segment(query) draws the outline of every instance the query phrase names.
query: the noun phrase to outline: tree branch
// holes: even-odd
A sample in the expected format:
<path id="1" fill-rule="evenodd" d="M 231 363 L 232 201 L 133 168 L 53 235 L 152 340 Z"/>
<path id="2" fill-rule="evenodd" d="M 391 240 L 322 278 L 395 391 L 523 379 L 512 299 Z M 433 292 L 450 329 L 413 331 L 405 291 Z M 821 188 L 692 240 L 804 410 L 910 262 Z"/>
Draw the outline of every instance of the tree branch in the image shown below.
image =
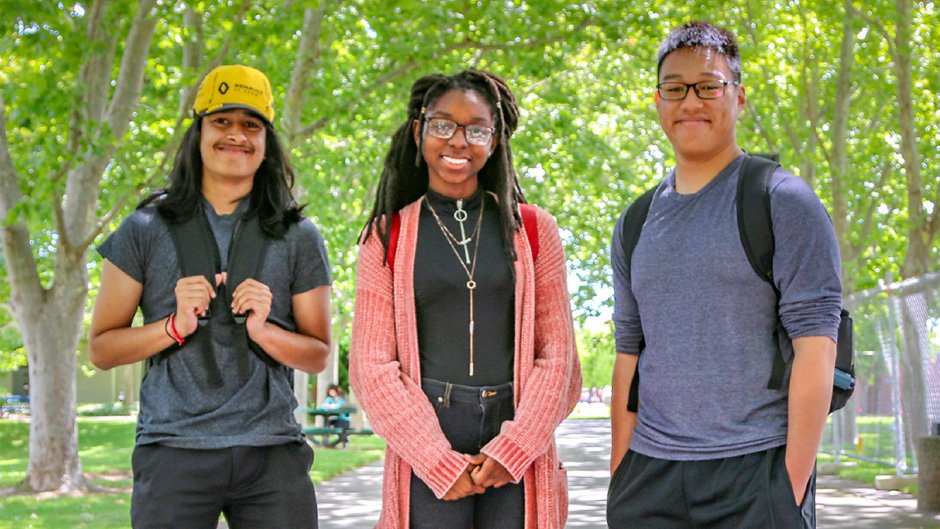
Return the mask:
<path id="1" fill-rule="evenodd" d="M 142 90 L 144 74 L 150 47 L 157 22 L 156 17 L 152 12 L 157 0 L 141 0 L 125 45 L 116 86 L 107 115 L 107 120 L 115 141 L 119 141 L 123 136 L 129 124 L 132 113 L 139 103 Z"/>
<path id="2" fill-rule="evenodd" d="M 103 121 L 105 117 L 105 110 L 110 89 L 110 81 L 111 67 L 113 63 L 113 54 L 116 38 L 109 37 L 104 27 L 104 21 L 107 2 L 93 2 L 92 11 L 88 19 L 87 39 L 89 51 L 87 60 L 82 66 L 79 74 L 83 116 L 79 125 L 83 127 L 95 122 Z M 77 145 L 77 149 L 81 149 L 81 145 Z"/>
<path id="3" fill-rule="evenodd" d="M 6 226 L 6 221 L 15 207 L 21 203 L 22 197 L 18 184 L 19 178 L 16 172 L 10 153 L 5 120 L 5 104 L 2 91 L 0 91 L 0 238 L 10 283 L 13 288 L 12 304 L 17 305 L 16 300 L 22 298 L 37 300 L 42 297 L 43 291 L 36 265 L 35 257 L 30 246 L 28 229 L 23 221 L 17 221 Z M 22 306 L 32 306 L 28 301 Z"/>
<path id="4" fill-rule="evenodd" d="M 482 51 L 501 51 L 523 49 L 551 44 L 560 41 L 574 33 L 578 33 L 597 22 L 593 17 L 588 17 L 563 35 L 555 35 L 518 42 L 491 44 L 469 39 L 445 46 L 428 55 L 420 62 L 412 58 L 408 62 L 388 71 L 377 78 L 371 86 L 362 92 L 351 102 L 340 108 L 332 107 L 331 116 L 335 116 L 353 111 L 379 87 L 405 75 L 412 70 L 426 62 L 436 60 L 456 51 L 464 49 L 474 49 Z M 320 117 L 315 123 L 306 127 L 299 132 L 297 138 L 303 138 L 308 137 L 324 127 L 331 121 L 332 117 Z"/>
<path id="5" fill-rule="evenodd" d="M 887 29 L 881 22 L 858 10 L 855 10 L 855 13 L 884 38 L 889 48 L 889 54 L 893 59 L 897 59 L 897 51 L 893 37 L 890 34 Z"/>
<path id="6" fill-rule="evenodd" d="M 309 8 L 305 9 L 302 33 L 289 87 L 285 99 L 283 123 L 289 145 L 293 144 L 298 131 L 301 127 L 300 120 L 302 110 L 305 106 L 306 96 L 310 77 L 321 53 L 320 42 L 327 1 L 321 0 L 320 5 L 316 10 Z"/>
<path id="7" fill-rule="evenodd" d="M 182 57 L 182 67 L 184 83 L 181 93 L 178 111 L 179 118 L 176 128 L 189 113 L 195 96 L 196 85 L 188 83 L 188 79 L 194 79 L 203 53 L 204 32 L 202 19 L 191 6 L 186 6 L 183 13 L 183 34 Z"/>
<path id="8" fill-rule="evenodd" d="M 878 204 L 873 194 L 870 198 L 869 203 L 862 220 L 862 225 L 858 245 L 859 251 L 866 246 L 874 224 L 873 217 Z M 890 172 L 890 159 L 886 159 L 882 164 L 879 171 L 879 177 L 874 189 L 884 189 L 885 183 Z"/>
<path id="9" fill-rule="evenodd" d="M 798 158 L 802 158 L 802 151 L 801 144 L 793 126 L 790 120 L 781 120 L 784 130 L 789 138 L 795 152 Z M 749 1 L 746 6 L 747 17 L 744 25 L 747 29 L 748 34 L 756 48 L 760 48 L 760 40 L 755 30 L 756 25 L 753 20 L 751 3 Z M 786 108 L 776 90 L 771 85 L 769 92 L 776 108 Z M 761 71 L 764 79 L 770 79 L 774 78 L 765 62 L 761 67 Z"/>

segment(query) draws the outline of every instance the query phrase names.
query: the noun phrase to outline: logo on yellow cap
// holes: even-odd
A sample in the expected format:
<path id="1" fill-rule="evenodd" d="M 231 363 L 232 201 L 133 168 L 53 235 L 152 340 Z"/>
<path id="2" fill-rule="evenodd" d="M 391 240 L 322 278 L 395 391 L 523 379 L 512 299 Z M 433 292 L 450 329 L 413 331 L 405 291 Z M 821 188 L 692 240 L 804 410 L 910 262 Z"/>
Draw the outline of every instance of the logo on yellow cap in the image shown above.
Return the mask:
<path id="1" fill-rule="evenodd" d="M 197 117 L 224 110 L 239 108 L 254 111 L 263 117 L 270 123 L 274 120 L 273 96 L 269 80 L 261 71 L 247 66 L 239 65 L 224 65 L 213 69 L 200 83 L 192 110 Z"/>

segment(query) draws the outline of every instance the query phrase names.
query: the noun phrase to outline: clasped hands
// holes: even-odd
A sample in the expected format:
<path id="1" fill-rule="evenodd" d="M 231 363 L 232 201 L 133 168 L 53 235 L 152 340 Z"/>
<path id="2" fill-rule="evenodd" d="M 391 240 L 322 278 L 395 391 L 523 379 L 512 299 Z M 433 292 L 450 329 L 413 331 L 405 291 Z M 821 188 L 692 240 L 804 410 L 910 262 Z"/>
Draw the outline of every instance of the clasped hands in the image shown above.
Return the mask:
<path id="1" fill-rule="evenodd" d="M 178 280 L 175 290 L 177 305 L 175 324 L 180 334 L 185 337 L 195 332 L 198 325 L 197 317 L 205 314 L 212 300 L 217 297 L 216 288 L 227 281 L 227 272 L 215 274 L 215 287 L 201 275 L 185 277 Z M 248 334 L 254 339 L 260 334 L 270 312 L 273 297 L 269 287 L 253 279 L 246 279 L 236 287 L 232 295 L 232 311 L 237 314 L 248 313 L 246 324 Z"/>
<path id="2" fill-rule="evenodd" d="M 471 495 L 484 493 L 487 488 L 499 488 L 511 482 L 513 477 L 502 465 L 495 460 L 483 454 L 472 455 L 464 454 L 464 458 L 468 463 L 466 468 L 451 488 L 441 499 L 449 501 L 460 499 Z"/>

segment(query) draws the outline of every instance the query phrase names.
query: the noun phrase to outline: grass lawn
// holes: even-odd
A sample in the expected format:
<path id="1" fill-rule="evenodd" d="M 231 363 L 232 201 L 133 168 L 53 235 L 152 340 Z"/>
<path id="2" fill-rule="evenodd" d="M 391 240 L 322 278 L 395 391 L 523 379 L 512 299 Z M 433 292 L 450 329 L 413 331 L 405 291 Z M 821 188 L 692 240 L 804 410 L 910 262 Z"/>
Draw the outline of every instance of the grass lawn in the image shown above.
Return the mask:
<path id="1" fill-rule="evenodd" d="M 130 462 L 133 449 L 135 424 L 132 419 L 117 419 L 79 418 L 79 451 L 84 470 L 94 484 L 119 490 L 112 493 L 95 493 L 77 497 L 59 496 L 52 494 L 0 496 L 0 529 L 130 529 L 129 519 L 131 475 Z M 384 449 L 384 441 L 375 436 L 353 436 L 347 449 L 336 450 L 317 448 L 311 478 L 316 483 L 380 458 Z M 10 488 L 22 479 L 28 463 L 28 423 L 0 419 L 0 488 Z"/>
<path id="2" fill-rule="evenodd" d="M 858 435 L 857 444 L 852 448 L 843 443 L 841 462 L 849 462 L 853 464 L 838 470 L 837 475 L 874 486 L 876 476 L 887 475 L 895 475 L 896 471 L 892 465 L 874 463 L 869 460 L 894 461 L 894 418 L 890 416 L 857 416 L 856 421 Z M 818 459 L 819 462 L 833 462 L 832 436 L 830 432 L 831 422 L 827 427 Z M 902 492 L 917 495 L 917 485 L 902 487 Z M 907 468 L 913 468 L 914 464 L 913 455 L 907 454 Z M 870 460 L 854 459 L 853 455 Z"/>

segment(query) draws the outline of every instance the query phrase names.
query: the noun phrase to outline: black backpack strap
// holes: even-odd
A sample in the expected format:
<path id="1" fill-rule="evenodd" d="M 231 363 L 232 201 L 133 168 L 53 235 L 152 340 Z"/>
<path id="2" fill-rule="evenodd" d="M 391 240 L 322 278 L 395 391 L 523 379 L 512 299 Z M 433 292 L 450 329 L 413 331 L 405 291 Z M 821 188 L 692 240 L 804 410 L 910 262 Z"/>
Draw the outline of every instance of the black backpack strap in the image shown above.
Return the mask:
<path id="1" fill-rule="evenodd" d="M 639 240 L 643 226 L 646 220 L 656 188 L 655 186 L 639 197 L 625 212 L 620 234 L 624 255 L 624 259 L 628 275 L 630 275 L 632 255 Z M 637 412 L 638 406 L 639 368 L 634 373 L 627 405 L 628 411 Z M 640 355 L 645 347 L 645 340 L 641 339 L 639 346 Z"/>
<path id="2" fill-rule="evenodd" d="M 203 275 L 213 286 L 215 282 L 215 275 L 221 268 L 218 250 L 207 219 L 201 207 L 190 218 L 180 222 L 166 222 L 175 246 L 177 258 L 181 271 L 181 277 Z M 221 370 L 212 352 L 210 334 L 196 331 L 189 339 L 202 342 L 203 359 L 209 383 L 214 387 L 221 387 L 223 383 Z M 161 363 L 168 355 L 177 351 L 180 346 L 174 345 L 157 355 L 156 361 Z M 204 327 L 210 319 L 211 313 L 208 309 L 205 315 L 199 317 L 199 327 Z"/>
<path id="3" fill-rule="evenodd" d="M 647 191 L 634 201 L 624 214 L 624 221 L 621 228 L 621 242 L 624 252 L 624 257 L 627 268 L 628 276 L 630 273 L 632 255 L 641 235 L 642 228 L 647 217 L 656 188 Z"/>
<path id="4" fill-rule="evenodd" d="M 779 166 L 777 162 L 756 156 L 746 156 L 740 171 L 736 199 L 738 226 L 742 245 L 752 268 L 759 277 L 770 284 L 779 300 L 780 294 L 773 280 L 774 236 L 773 234 L 770 199 L 770 184 L 773 173 Z"/>
<path id="5" fill-rule="evenodd" d="M 736 203 L 739 233 L 742 245 L 751 267 L 760 278 L 769 284 L 775 293 L 778 304 L 781 294 L 775 283 L 773 273 L 774 241 L 771 206 L 770 185 L 773 173 L 779 166 L 778 162 L 761 157 L 747 155 L 740 170 L 737 192 Z M 774 340 L 778 345 L 778 352 L 774 357 L 771 373 L 767 387 L 771 389 L 782 389 L 786 377 L 787 365 L 784 351 L 790 349 L 789 339 L 778 318 L 778 322 L 774 334 Z"/>
<path id="6" fill-rule="evenodd" d="M 228 290 L 232 291 L 246 279 L 258 277 L 267 251 L 269 240 L 262 230 L 259 220 L 255 214 L 238 223 L 229 252 L 229 257 L 227 265 L 227 280 Z M 246 318 L 246 314 L 234 314 L 235 321 L 242 325 Z"/>
<path id="7" fill-rule="evenodd" d="M 252 215 L 238 223 L 231 247 L 228 261 L 227 294 L 227 304 L 231 305 L 231 292 L 246 279 L 259 277 L 270 241 L 268 236 L 263 232 L 257 215 Z M 243 336 L 250 349 L 260 359 L 270 366 L 276 366 L 280 364 L 270 356 L 256 343 L 249 338 L 245 326 L 246 314 L 233 314 L 239 339 Z M 240 381 L 248 377 L 248 368 L 247 357 L 241 357 L 239 363 Z"/>

